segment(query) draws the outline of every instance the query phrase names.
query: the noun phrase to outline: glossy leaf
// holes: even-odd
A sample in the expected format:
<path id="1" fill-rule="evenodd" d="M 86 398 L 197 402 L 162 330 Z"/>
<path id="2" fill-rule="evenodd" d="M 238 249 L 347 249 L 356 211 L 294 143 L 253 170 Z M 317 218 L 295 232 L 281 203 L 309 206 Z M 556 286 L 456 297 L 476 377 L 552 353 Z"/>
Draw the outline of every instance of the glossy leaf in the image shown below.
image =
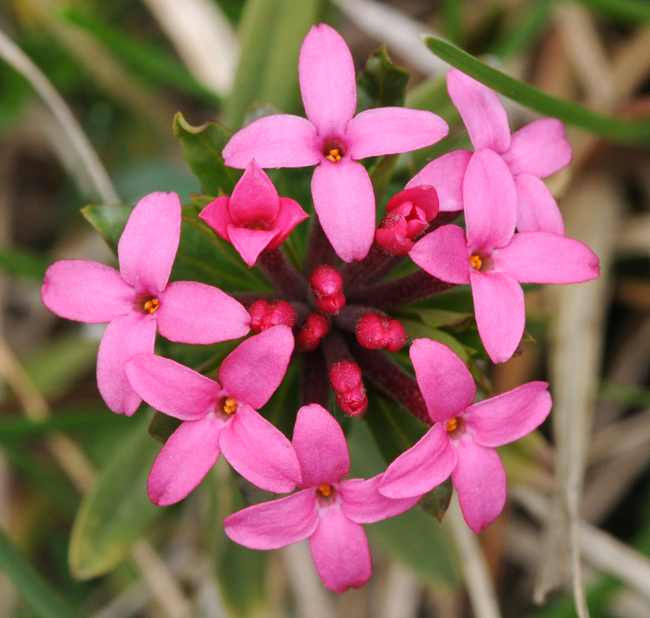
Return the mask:
<path id="1" fill-rule="evenodd" d="M 119 205 L 105 205 L 101 206 L 93 205 L 89 205 L 81 209 L 82 214 L 91 225 L 97 230 L 113 252 L 117 255 L 117 247 L 121 236 L 127 221 L 133 209 L 133 206 Z"/>
<path id="2" fill-rule="evenodd" d="M 370 55 L 363 70 L 357 77 L 357 113 L 372 108 L 392 106 L 404 106 L 406 88 L 409 78 L 408 71 L 394 65 L 389 57 L 384 45 Z"/>

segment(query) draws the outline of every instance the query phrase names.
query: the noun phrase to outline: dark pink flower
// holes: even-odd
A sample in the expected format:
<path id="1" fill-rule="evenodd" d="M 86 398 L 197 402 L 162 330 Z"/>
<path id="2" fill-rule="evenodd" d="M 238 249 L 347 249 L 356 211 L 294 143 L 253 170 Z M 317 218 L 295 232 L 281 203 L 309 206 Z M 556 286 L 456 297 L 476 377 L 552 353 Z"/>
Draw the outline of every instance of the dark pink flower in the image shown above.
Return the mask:
<path id="1" fill-rule="evenodd" d="M 246 170 L 234 189 L 231 197 L 219 197 L 203 209 L 199 216 L 225 240 L 232 244 L 247 264 L 252 267 L 263 249 L 274 249 L 281 245 L 296 225 L 309 216 L 293 199 L 279 197 L 277 192 L 271 181 L 254 160 L 248 164 Z"/>
<path id="2" fill-rule="evenodd" d="M 293 490 L 301 479 L 299 466 L 291 443 L 284 435 L 256 411 L 267 402 L 284 377 L 294 344 L 290 328 L 281 324 L 243 341 L 223 362 L 218 372 L 218 383 L 172 360 L 151 354 L 139 354 L 131 358 L 126 366 L 127 375 L 133 387 L 144 400 L 157 410 L 184 421 L 172 435 L 161 450 L 152 468 L 148 482 L 148 495 L 154 503 L 164 506 L 175 503 L 184 498 L 198 485 L 223 452 L 225 458 L 240 474 L 259 487 L 270 491 L 285 493 Z"/>
<path id="3" fill-rule="evenodd" d="M 118 251 L 120 271 L 100 263 L 83 260 L 64 260 L 55 263 L 47 270 L 41 292 L 44 305 L 60 317 L 87 323 L 109 323 L 100 343 L 97 365 L 98 388 L 108 407 L 115 412 L 133 415 L 142 400 L 130 386 L 124 370 L 125 362 L 135 353 L 153 352 L 156 330 L 171 341 L 195 344 L 208 344 L 244 336 L 249 332 L 250 316 L 241 304 L 217 288 L 193 281 L 168 282 L 180 240 L 181 224 L 181 205 L 177 194 L 156 192 L 141 199 L 132 212 L 119 242 Z"/>
<path id="4" fill-rule="evenodd" d="M 337 253 L 345 261 L 360 260 L 368 253 L 374 237 L 375 225 L 375 199 L 368 172 L 357 160 L 369 157 L 406 152 L 434 144 L 447 134 L 449 128 L 441 118 L 429 112 L 395 107 L 371 109 L 354 116 L 357 102 L 354 63 L 344 39 L 328 25 L 320 24 L 312 27 L 302 44 L 299 62 L 299 81 L 307 119 L 290 115 L 275 115 L 258 119 L 234 135 L 223 151 L 226 165 L 244 169 L 254 158 L 263 168 L 316 166 L 311 185 L 315 209 L 323 229 Z"/>
<path id="5" fill-rule="evenodd" d="M 367 538 L 361 524 L 375 522 L 400 514 L 413 506 L 420 497 L 394 500 L 382 496 L 377 489 L 381 476 L 366 480 L 359 479 L 341 480 L 349 473 L 350 461 L 346 441 L 341 427 L 325 409 L 315 403 L 299 409 L 294 431 L 293 443 L 302 471 L 301 491 L 281 499 L 252 506 L 229 516 L 224 522 L 226 534 L 237 543 L 253 549 L 264 550 L 280 548 L 308 538 L 312 557 L 319 576 L 327 588 L 338 593 L 363 586 L 372 573 L 370 553 Z"/>
<path id="6" fill-rule="evenodd" d="M 473 531 L 478 533 L 495 520 L 502 511 L 506 498 L 506 473 L 495 448 L 514 441 L 533 431 L 547 418 L 552 404 L 546 382 L 531 382 L 497 396 L 472 405 L 476 392 L 474 380 L 462 360 L 443 344 L 426 339 L 416 339 L 409 351 L 417 380 L 431 418 L 435 424 L 420 441 L 393 461 L 384 474 L 379 485 L 380 492 L 388 497 L 399 498 L 422 495 L 438 485 L 451 475 L 465 520 Z"/>

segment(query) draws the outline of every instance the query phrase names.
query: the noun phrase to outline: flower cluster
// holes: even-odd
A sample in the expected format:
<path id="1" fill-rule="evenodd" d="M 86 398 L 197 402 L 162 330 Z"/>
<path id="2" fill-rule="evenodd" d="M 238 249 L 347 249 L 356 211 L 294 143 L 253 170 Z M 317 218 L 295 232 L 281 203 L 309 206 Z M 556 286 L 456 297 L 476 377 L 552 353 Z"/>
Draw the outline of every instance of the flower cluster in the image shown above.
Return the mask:
<path id="1" fill-rule="evenodd" d="M 200 483 L 221 454 L 240 475 L 262 489 L 288 496 L 246 508 L 224 520 L 226 534 L 237 543 L 259 550 L 278 548 L 307 538 L 318 575 L 335 593 L 363 585 L 371 575 L 370 553 L 363 526 L 405 512 L 450 476 L 469 527 L 478 533 L 498 517 L 506 500 L 506 473 L 495 449 L 535 430 L 550 413 L 551 399 L 546 382 L 532 382 L 475 404 L 476 386 L 467 365 L 447 345 L 423 337 L 410 342 L 409 354 L 415 378 L 391 357 L 409 343 L 406 328 L 390 311 L 457 286 L 471 284 L 478 331 L 488 356 L 497 363 L 509 360 L 521 342 L 525 323 L 523 283 L 573 283 L 598 277 L 598 259 L 586 245 L 565 236 L 558 206 L 541 179 L 568 165 L 572 152 L 558 120 L 538 120 L 511 135 L 506 114 L 495 93 L 454 69 L 447 74 L 448 92 L 461 115 L 475 150 L 450 152 L 429 163 L 390 200 L 377 230 L 373 184 L 362 159 L 411 151 L 437 143 L 449 130 L 444 120 L 430 112 L 393 107 L 372 109 L 356 114 L 355 72 L 350 51 L 339 33 L 322 23 L 309 31 L 300 53 L 299 78 L 307 118 L 280 114 L 260 118 L 233 135 L 223 152 L 226 165 L 245 170 L 230 196 L 218 196 L 201 211 L 200 219 L 234 247 L 248 267 L 258 266 L 275 288 L 275 294 L 229 295 L 217 288 L 193 281 L 169 281 L 181 234 L 181 202 L 175 194 L 154 193 L 143 198 L 133 210 L 118 244 L 119 270 L 83 259 L 57 262 L 48 269 L 42 289 L 43 304 L 62 317 L 88 323 L 109 322 L 98 351 L 97 386 L 110 410 L 132 416 L 143 399 L 158 411 L 182 421 L 158 454 L 148 479 L 148 494 L 154 503 L 168 506 L 186 497 Z M 362 419 L 369 414 L 367 388 L 370 384 L 402 405 L 429 427 L 425 436 L 372 479 L 348 479 L 350 457 L 343 429 L 328 410 L 331 395 L 345 413 Z M 315 166 L 310 184 L 315 212 L 301 271 L 288 259 L 280 246 L 308 215 L 295 200 L 280 196 L 263 168 Z M 174 342 L 208 344 L 247 337 L 223 360 L 214 379 L 155 353 L 155 331 Z M 302 364 L 301 400 L 291 441 L 260 413 L 283 380 L 291 362 Z M 416 266 L 405 276 L 384 279 L 407 255 Z M 466 228 L 451 223 L 462 209 Z"/>

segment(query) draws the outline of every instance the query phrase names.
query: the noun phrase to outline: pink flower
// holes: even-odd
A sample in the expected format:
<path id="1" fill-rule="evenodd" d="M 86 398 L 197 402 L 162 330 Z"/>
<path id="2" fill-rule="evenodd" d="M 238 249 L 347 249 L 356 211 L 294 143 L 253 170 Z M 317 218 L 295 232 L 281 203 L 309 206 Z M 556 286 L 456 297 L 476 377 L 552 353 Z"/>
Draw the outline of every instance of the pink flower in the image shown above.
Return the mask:
<path id="1" fill-rule="evenodd" d="M 307 119 L 291 115 L 275 115 L 258 119 L 234 135 L 223 151 L 226 165 L 244 169 L 253 158 L 264 168 L 316 166 L 311 183 L 314 205 L 322 227 L 337 253 L 346 262 L 362 259 L 368 252 L 373 240 L 375 227 L 375 201 L 371 181 L 365 168 L 356 161 L 369 157 L 406 152 L 433 144 L 447 134 L 449 128 L 442 119 L 430 112 L 393 107 L 367 110 L 354 117 L 356 106 L 355 70 L 351 54 L 343 38 L 329 26 L 321 24 L 312 27 L 303 42 L 299 62 L 299 80 Z"/>
<path id="2" fill-rule="evenodd" d="M 559 120 L 550 118 L 536 120 L 511 135 L 507 115 L 495 92 L 456 69 L 451 69 L 447 75 L 447 86 L 451 98 L 461 115 L 476 151 L 488 149 L 500 155 L 515 181 L 518 202 L 517 229 L 521 232 L 543 231 L 564 235 L 564 225 L 556 201 L 541 179 L 551 175 L 567 166 L 573 157 L 571 147 L 566 139 L 563 125 Z M 462 209 L 462 180 L 472 154 L 466 150 L 459 150 L 442 156 L 429 164 L 407 184 L 407 188 L 423 184 L 433 185 L 438 192 L 441 211 L 453 211 Z"/>
<path id="3" fill-rule="evenodd" d="M 281 324 L 243 341 L 223 362 L 218 372 L 218 383 L 174 361 L 151 354 L 138 354 L 131 358 L 125 368 L 132 386 L 146 402 L 161 412 L 184 421 L 166 442 L 153 465 L 148 481 L 148 494 L 153 503 L 164 506 L 175 503 L 184 498 L 198 485 L 223 452 L 225 458 L 242 476 L 263 489 L 282 493 L 292 491 L 301 478 L 299 465 L 291 443 L 284 435 L 256 411 L 267 402 L 284 377 L 294 344 L 290 328 Z"/>
<path id="4" fill-rule="evenodd" d="M 478 330 L 487 352 L 494 363 L 504 362 L 510 358 L 521 341 L 525 323 L 524 293 L 519 283 L 573 283 L 591 280 L 599 276 L 598 258 L 586 245 L 561 235 L 544 232 L 527 232 L 515 234 L 517 203 L 515 184 L 511 173 L 501 156 L 488 149 L 478 151 L 472 155 L 463 182 L 463 195 L 466 232 L 456 225 L 441 226 L 417 242 L 409 254 L 413 261 L 433 276 L 443 281 L 460 284 L 471 284 Z"/>
<path id="5" fill-rule="evenodd" d="M 277 191 L 268 177 L 253 159 L 248 165 L 244 174 L 235 187 L 231 197 L 219 197 L 203 209 L 199 216 L 225 240 L 232 244 L 247 264 L 252 267 L 263 249 L 274 249 L 281 245 L 296 225 L 309 216 L 293 199 L 279 197 Z"/>
<path id="6" fill-rule="evenodd" d="M 196 282 L 181 281 L 167 284 L 179 244 L 181 228 L 181 205 L 177 194 L 156 192 L 145 197 L 135 206 L 118 244 L 120 271 L 97 262 L 82 260 L 67 260 L 56 262 L 47 270 L 41 292 L 44 305 L 60 317 L 87 323 L 109 323 L 100 343 L 97 365 L 98 388 L 108 407 L 115 412 L 131 416 L 137 409 L 142 400 L 131 387 L 124 371 L 125 362 L 135 353 L 153 352 L 156 330 L 171 341 L 195 344 L 208 344 L 241 337 L 249 332 L 250 315 L 241 304 L 217 288 Z"/>
<path id="7" fill-rule="evenodd" d="M 359 479 L 341 480 L 349 473 L 350 459 L 342 428 L 325 409 L 315 403 L 299 409 L 294 431 L 293 443 L 302 471 L 301 491 L 279 500 L 255 505 L 233 514 L 224 521 L 226 534 L 237 543 L 253 549 L 264 550 L 280 548 L 308 538 L 312 557 L 319 576 L 327 588 L 338 593 L 363 586 L 371 575 L 371 560 L 367 538 L 361 524 L 376 522 L 406 511 L 414 505 L 420 497 L 392 500 L 381 495 L 377 489 L 380 476 L 367 480 Z"/>
<path id="8" fill-rule="evenodd" d="M 473 531 L 478 533 L 495 520 L 502 511 L 506 498 L 506 473 L 495 448 L 514 441 L 530 433 L 542 423 L 550 412 L 552 401 L 545 382 L 530 382 L 501 395 L 471 405 L 477 390 L 472 377 L 462 360 L 443 344 L 426 339 L 416 339 L 409 351 L 417 380 L 431 418 L 435 424 L 420 441 L 393 461 L 384 474 L 379 486 L 380 493 L 392 498 L 405 498 L 426 493 L 442 482 L 451 474 L 465 520 Z"/>

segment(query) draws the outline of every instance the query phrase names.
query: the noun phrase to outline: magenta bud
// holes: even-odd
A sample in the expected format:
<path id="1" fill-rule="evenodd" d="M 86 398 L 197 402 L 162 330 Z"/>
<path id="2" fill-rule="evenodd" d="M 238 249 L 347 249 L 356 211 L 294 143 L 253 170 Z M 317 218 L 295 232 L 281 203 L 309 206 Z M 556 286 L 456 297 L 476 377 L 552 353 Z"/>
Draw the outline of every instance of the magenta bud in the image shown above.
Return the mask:
<path id="1" fill-rule="evenodd" d="M 371 350 L 382 349 L 392 352 L 396 352 L 402 348 L 407 340 L 407 334 L 404 328 L 398 320 L 392 319 L 387 316 L 382 316 L 371 313 L 366 313 L 359 321 L 356 328 L 356 336 L 359 343 L 364 347 Z"/>
<path id="2" fill-rule="evenodd" d="M 341 361 L 333 364 L 329 371 L 329 379 L 335 393 L 336 402 L 341 408 L 346 413 L 353 416 L 360 414 L 366 409 L 368 402 L 366 394 L 366 390 L 362 380 L 362 373 L 360 368 L 356 363 L 349 361 Z"/>
<path id="3" fill-rule="evenodd" d="M 318 311 L 314 311 L 308 314 L 305 321 L 297 335 L 297 346 L 304 351 L 314 351 L 319 345 L 321 340 L 328 332 L 330 328 L 330 323 L 327 317 Z"/>
<path id="4" fill-rule="evenodd" d="M 342 291 L 343 279 L 338 270 L 331 266 L 327 265 L 321 265 L 314 270 L 310 278 L 310 283 L 318 308 L 322 311 L 329 314 L 337 314 L 342 310 L 346 303 L 346 299 Z"/>
<path id="5" fill-rule="evenodd" d="M 258 333 L 277 325 L 286 325 L 293 329 L 296 319 L 296 315 L 291 305 L 285 301 L 273 301 L 257 300 L 249 307 L 249 313 L 251 317 L 250 327 L 253 332 Z"/>

